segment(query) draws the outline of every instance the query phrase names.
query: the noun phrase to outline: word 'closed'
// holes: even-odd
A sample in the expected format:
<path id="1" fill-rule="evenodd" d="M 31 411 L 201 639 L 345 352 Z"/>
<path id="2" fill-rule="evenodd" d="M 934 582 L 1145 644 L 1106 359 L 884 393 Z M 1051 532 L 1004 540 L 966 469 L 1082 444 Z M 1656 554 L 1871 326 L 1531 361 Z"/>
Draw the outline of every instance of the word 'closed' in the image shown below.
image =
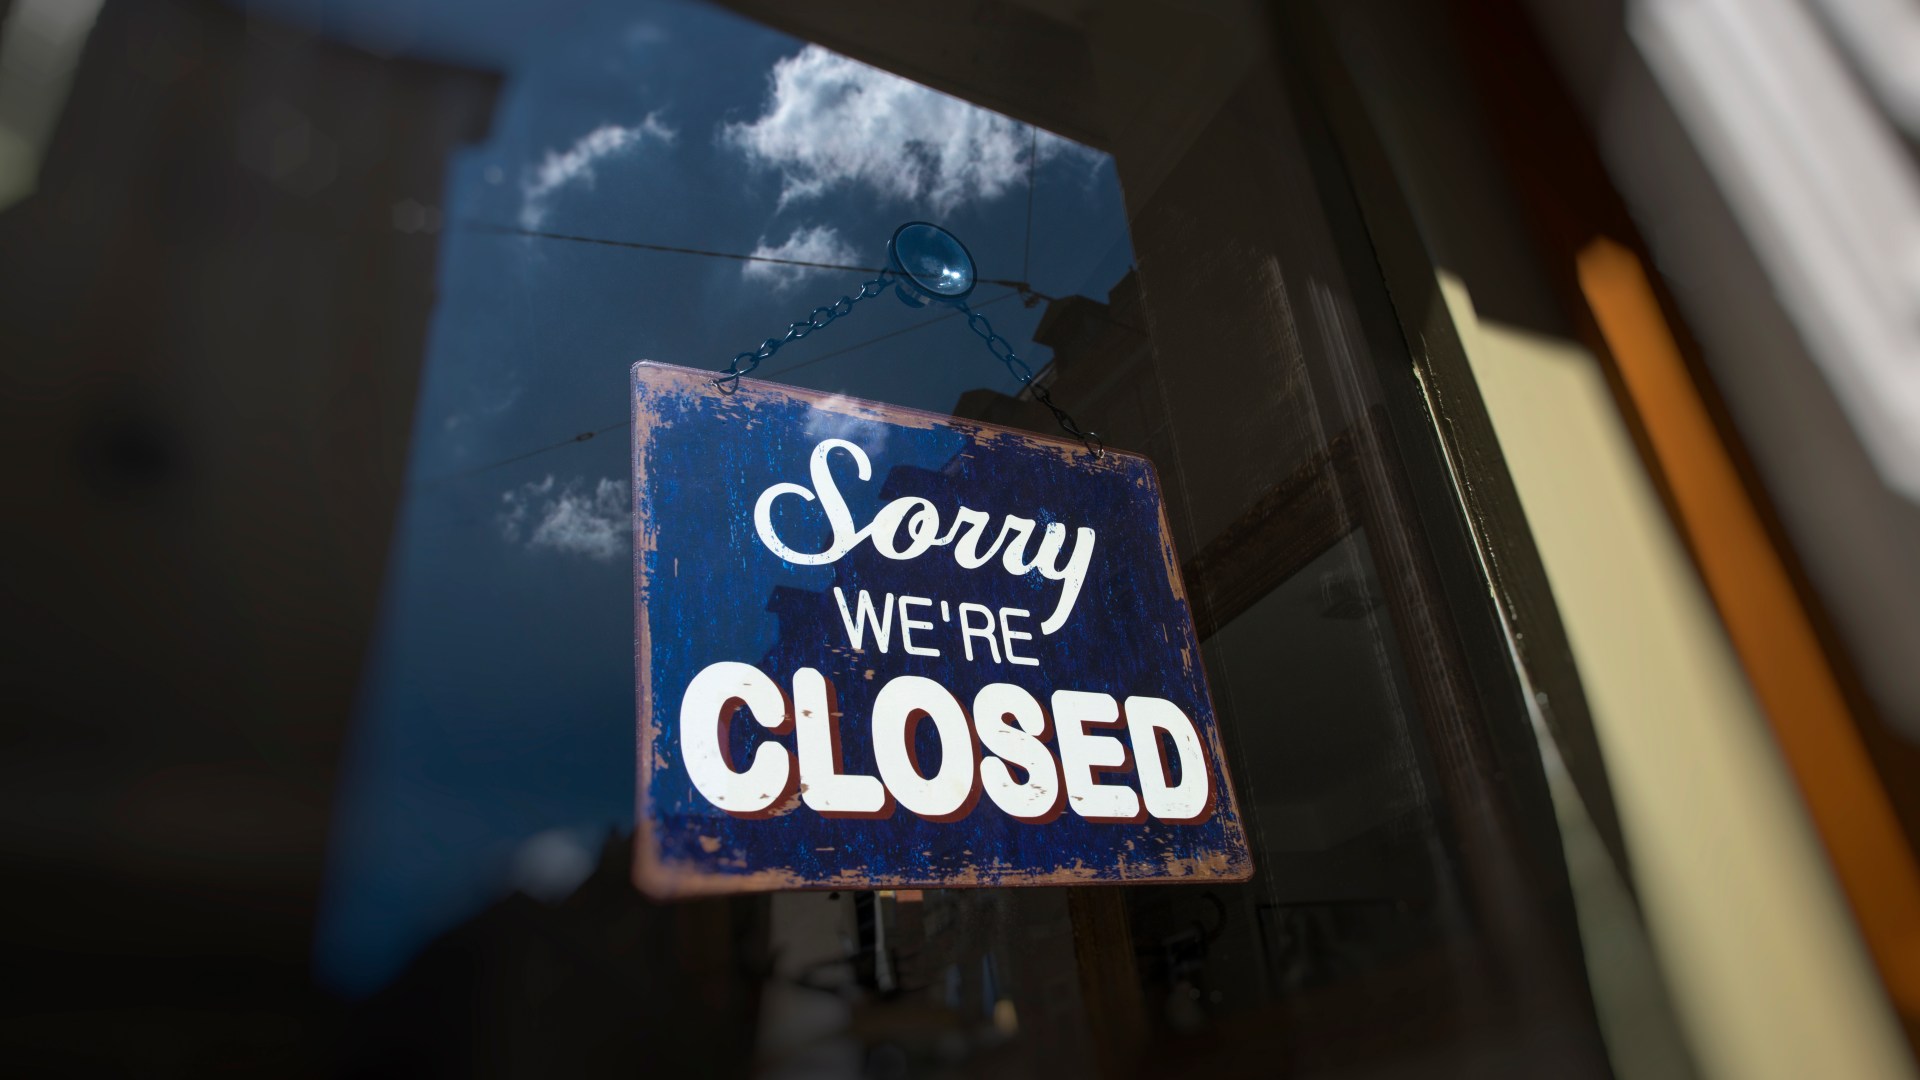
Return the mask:
<path id="1" fill-rule="evenodd" d="M 969 709 L 939 682 L 907 674 L 890 679 L 876 695 L 867 731 L 878 776 L 845 772 L 841 742 L 846 717 L 834 707 L 837 697 L 822 672 L 805 667 L 793 674 L 791 695 L 752 664 L 722 661 L 705 667 L 690 683 L 680 706 L 681 747 L 687 769 L 701 795 L 726 812 L 744 817 L 774 817 L 802 806 L 827 817 L 883 818 L 900 807 L 927 820 L 949 822 L 968 816 L 983 794 L 1002 812 L 1019 821 L 1045 824 L 1067 809 L 1089 821 L 1199 823 L 1212 813 L 1213 791 L 1198 733 L 1184 712 L 1164 698 L 1053 690 L 1049 707 L 1018 685 L 997 681 L 978 690 Z M 794 734 L 797 753 L 769 740 L 760 743 L 744 767 L 729 759 L 728 747 L 742 711 L 767 734 Z M 936 768 L 920 761 L 916 748 L 921 724 L 931 725 L 940 756 Z M 1136 775 L 1137 790 L 1114 775 L 1130 771 Z"/>

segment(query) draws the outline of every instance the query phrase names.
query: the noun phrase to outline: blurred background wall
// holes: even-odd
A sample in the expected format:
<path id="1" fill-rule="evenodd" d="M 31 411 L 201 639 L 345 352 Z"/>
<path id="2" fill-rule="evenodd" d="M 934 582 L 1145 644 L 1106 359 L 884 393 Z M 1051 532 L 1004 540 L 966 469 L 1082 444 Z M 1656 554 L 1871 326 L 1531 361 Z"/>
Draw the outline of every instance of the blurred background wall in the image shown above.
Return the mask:
<path id="1" fill-rule="evenodd" d="M 7 527 L 0 531 L 0 585 L 8 610 L 0 653 L 8 750 L 0 760 L 0 835 L 11 896 L 0 929 L 9 960 L 5 1037 L 14 1064 L 207 1053 L 308 1072 L 304 1024 L 325 1015 L 306 974 L 334 777 L 378 600 L 404 464 L 433 290 L 439 201 L 448 154 L 485 134 L 498 82 L 493 74 L 371 54 L 210 2 L 106 3 L 71 76 L 71 96 L 46 148 L 36 194 L 0 213 L 0 417 Z"/>

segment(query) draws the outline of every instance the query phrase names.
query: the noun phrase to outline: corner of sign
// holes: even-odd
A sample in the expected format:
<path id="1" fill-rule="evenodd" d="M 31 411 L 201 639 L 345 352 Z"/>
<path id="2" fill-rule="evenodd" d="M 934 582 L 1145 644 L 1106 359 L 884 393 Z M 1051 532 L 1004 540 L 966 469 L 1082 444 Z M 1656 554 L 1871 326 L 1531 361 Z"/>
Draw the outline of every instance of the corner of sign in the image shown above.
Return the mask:
<path id="1" fill-rule="evenodd" d="M 1243 883 L 1251 880 L 1255 875 L 1257 869 L 1252 851 L 1247 849 L 1237 870 L 1231 870 L 1219 880 L 1223 882 L 1232 883 Z"/>
<path id="2" fill-rule="evenodd" d="M 673 878 L 650 853 L 640 849 L 639 837 L 636 835 L 636 850 L 631 875 L 632 884 L 648 899 L 658 903 L 666 903 L 684 898 L 683 891 L 675 887 Z"/>

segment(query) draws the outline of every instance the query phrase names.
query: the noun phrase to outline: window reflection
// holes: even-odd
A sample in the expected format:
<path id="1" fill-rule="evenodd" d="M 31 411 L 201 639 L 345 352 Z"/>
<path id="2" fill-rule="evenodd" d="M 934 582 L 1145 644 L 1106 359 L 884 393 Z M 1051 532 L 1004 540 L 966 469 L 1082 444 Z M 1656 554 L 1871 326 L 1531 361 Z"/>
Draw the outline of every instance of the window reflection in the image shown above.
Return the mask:
<path id="1" fill-rule="evenodd" d="M 327 981 L 354 994 L 378 990 L 433 940 L 518 889 L 538 895 L 633 823 L 632 683 L 625 377 L 636 359 L 715 367 L 848 291 L 883 263 L 887 238 L 902 220 L 939 221 L 969 243 L 983 279 L 972 300 L 1038 367 L 1049 350 L 1027 345 L 1055 296 L 1104 295 L 1131 261 L 1118 188 L 1104 154 L 716 10 L 682 5 L 598 3 L 553 30 L 515 66 L 487 141 L 458 159 L 447 191 L 438 297 L 420 397 L 406 502 L 335 833 L 328 902 L 316 954 Z M 909 309 L 885 294 L 767 361 L 755 376 L 943 412 L 970 394 L 1010 395 L 1018 386 L 951 311 Z"/>
<path id="2" fill-rule="evenodd" d="M 1408 475 L 1408 407 L 1380 379 L 1404 354 L 1359 233 L 1328 198 L 1328 154 L 1296 131 L 1274 71 L 1244 39 L 1209 55 L 1205 86 L 1168 99 L 1188 115 L 1115 134 L 1115 157 L 707 7 L 594 3 L 522 55 L 488 137 L 455 164 L 440 241 L 440 281 L 403 516 L 345 785 L 317 954 L 324 978 L 349 995 L 381 991 L 383 1023 L 484 958 L 510 955 L 503 995 L 565 939 L 597 964 L 603 938 L 620 937 L 635 970 L 681 971 L 670 942 L 720 943 L 684 972 L 769 1076 L 853 1069 L 894 1076 L 961 1068 L 1031 1076 L 1199 1064 L 1466 1064 L 1488 1048 L 1529 1060 L 1513 1032 L 1543 1025 L 1566 1061 L 1601 1062 L 1566 925 L 1544 790 L 1504 775 L 1487 730 L 1523 716 L 1470 666 L 1487 628 L 1442 587 L 1441 561 L 1464 556 L 1428 530 Z M 933 220 L 965 240 L 980 269 L 972 301 L 1040 372 L 1035 380 L 1114 446 L 1149 454 L 1158 467 L 1260 872 L 1245 886 L 812 895 L 652 908 L 622 885 L 634 796 L 625 372 L 636 359 L 718 368 L 871 278 L 896 225 Z M 767 357 L 754 377 L 1051 432 L 1053 414 L 988 355 L 954 311 L 902 306 L 885 294 Z M 708 468 L 729 469 L 729 447 L 715 444 Z"/>

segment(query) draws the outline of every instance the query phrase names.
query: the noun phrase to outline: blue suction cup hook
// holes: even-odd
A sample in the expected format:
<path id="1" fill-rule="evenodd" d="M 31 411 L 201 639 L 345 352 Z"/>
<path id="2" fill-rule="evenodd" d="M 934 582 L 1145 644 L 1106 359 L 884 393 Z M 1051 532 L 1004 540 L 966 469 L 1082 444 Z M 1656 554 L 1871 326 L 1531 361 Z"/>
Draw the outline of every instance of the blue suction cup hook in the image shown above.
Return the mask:
<path id="1" fill-rule="evenodd" d="M 964 244 L 948 230 L 926 222 L 908 222 L 896 230 L 888 244 L 889 265 L 897 277 L 896 295 L 909 306 L 920 307 L 935 302 L 954 304 L 963 302 L 977 284 L 974 261 Z"/>
<path id="2" fill-rule="evenodd" d="M 859 290 L 827 306 L 814 308 L 804 320 L 791 323 L 783 336 L 766 338 L 757 349 L 736 354 L 712 381 L 722 395 L 738 392 L 742 380 L 785 345 L 806 336 L 851 313 L 859 301 L 880 296 L 891 282 L 900 301 L 914 308 L 936 303 L 952 306 L 966 316 L 966 327 L 982 340 L 989 353 L 1025 388 L 1023 392 L 1052 412 L 1064 432 L 1081 440 L 1096 457 L 1104 455 L 1104 445 L 1097 433 L 1082 429 L 1053 398 L 1049 386 L 1035 381 L 1036 372 L 1015 353 L 1009 341 L 995 332 L 986 314 L 968 307 L 966 300 L 977 283 L 975 262 L 964 244 L 949 231 L 927 222 L 910 222 L 899 227 L 888 241 L 888 269 L 862 283 Z M 1019 286 L 1023 294 L 1036 295 L 1025 285 Z"/>

